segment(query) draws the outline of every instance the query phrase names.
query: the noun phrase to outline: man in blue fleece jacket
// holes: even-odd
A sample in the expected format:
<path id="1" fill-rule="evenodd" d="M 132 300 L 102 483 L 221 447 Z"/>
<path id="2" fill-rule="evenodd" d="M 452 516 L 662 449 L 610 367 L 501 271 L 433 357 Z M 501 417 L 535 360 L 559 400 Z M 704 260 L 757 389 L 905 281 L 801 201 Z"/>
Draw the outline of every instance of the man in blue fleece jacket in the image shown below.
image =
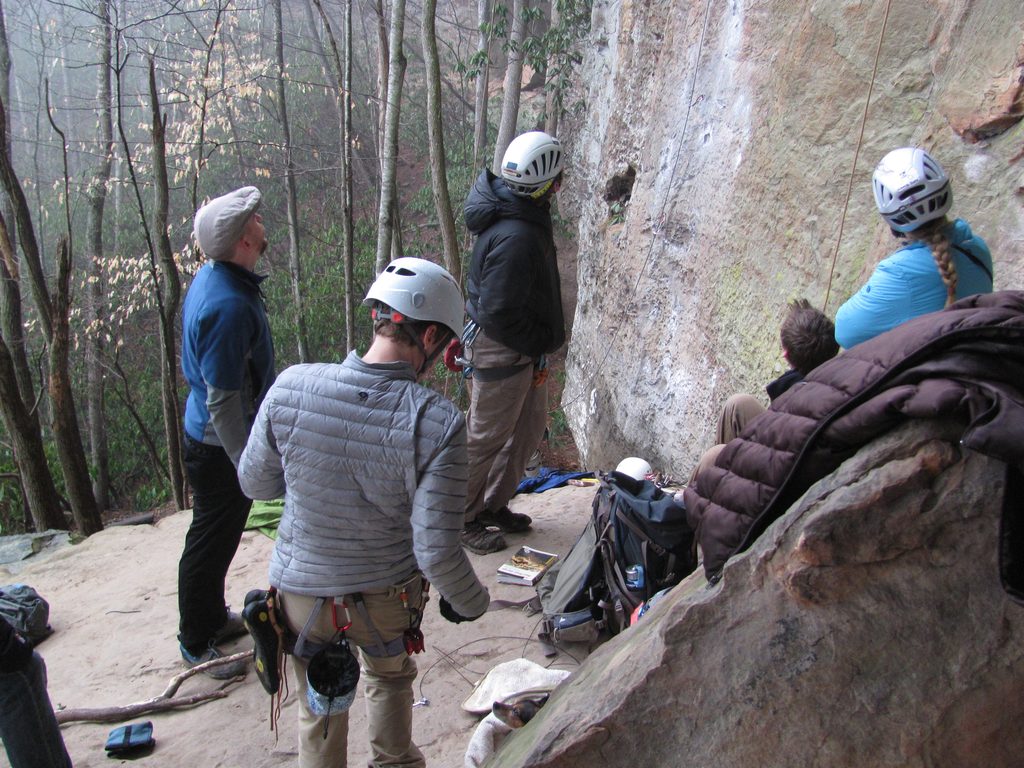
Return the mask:
<path id="1" fill-rule="evenodd" d="M 244 187 L 210 201 L 195 213 L 194 235 L 208 261 L 198 272 L 186 296 L 183 309 L 182 368 L 190 389 L 185 411 L 185 466 L 193 494 L 193 516 L 179 565 L 179 642 L 183 658 L 190 667 L 222 656 L 216 644 L 247 632 L 239 616 L 226 608 L 224 591 L 226 573 L 238 546 L 252 504 L 239 487 L 236 468 L 258 408 L 274 379 L 274 352 L 260 285 L 264 278 L 253 271 L 268 243 L 259 210 L 261 195 L 256 187 Z M 226 679 L 245 672 L 244 662 L 211 668 L 208 675 Z"/>

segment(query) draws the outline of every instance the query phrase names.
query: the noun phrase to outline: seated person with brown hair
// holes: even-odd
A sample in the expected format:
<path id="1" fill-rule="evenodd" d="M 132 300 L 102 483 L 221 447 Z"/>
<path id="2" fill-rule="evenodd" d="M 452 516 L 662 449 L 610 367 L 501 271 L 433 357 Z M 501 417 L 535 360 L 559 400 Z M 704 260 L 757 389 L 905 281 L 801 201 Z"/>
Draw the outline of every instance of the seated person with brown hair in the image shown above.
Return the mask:
<path id="1" fill-rule="evenodd" d="M 792 368 L 765 386 L 770 401 L 774 401 L 813 369 L 835 356 L 840 348 L 835 339 L 835 328 L 833 322 L 821 311 L 811 306 L 805 298 L 789 302 L 789 311 L 781 327 L 780 335 L 783 357 Z M 691 486 L 700 470 L 712 465 L 724 445 L 740 434 L 747 423 L 765 410 L 765 406 L 750 394 L 733 394 L 726 402 L 721 412 L 716 433 L 716 444 L 703 454 L 690 479 Z"/>

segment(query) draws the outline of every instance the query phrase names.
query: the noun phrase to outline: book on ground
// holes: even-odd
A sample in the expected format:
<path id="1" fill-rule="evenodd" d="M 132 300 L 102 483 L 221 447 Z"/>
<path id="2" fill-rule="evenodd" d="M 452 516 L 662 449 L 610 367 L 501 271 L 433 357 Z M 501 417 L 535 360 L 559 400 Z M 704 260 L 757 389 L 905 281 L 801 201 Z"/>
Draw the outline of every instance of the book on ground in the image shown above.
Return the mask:
<path id="1" fill-rule="evenodd" d="M 557 554 L 542 551 L 523 545 L 512 557 L 497 569 L 498 583 L 519 584 L 529 586 L 535 584 L 541 576 L 558 558 Z"/>

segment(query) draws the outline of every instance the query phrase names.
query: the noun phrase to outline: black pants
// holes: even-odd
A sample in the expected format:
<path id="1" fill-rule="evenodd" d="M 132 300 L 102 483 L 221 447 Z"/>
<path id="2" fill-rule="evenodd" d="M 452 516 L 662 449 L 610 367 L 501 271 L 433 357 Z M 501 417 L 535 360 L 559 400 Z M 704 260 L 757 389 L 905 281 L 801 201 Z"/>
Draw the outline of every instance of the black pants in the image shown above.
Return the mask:
<path id="1" fill-rule="evenodd" d="M 201 653 L 226 621 L 225 580 L 228 569 L 237 550 L 252 503 L 241 491 L 234 466 L 223 448 L 197 442 L 185 435 L 185 467 L 193 495 L 193 517 L 179 564 L 179 642 L 191 653 Z"/>

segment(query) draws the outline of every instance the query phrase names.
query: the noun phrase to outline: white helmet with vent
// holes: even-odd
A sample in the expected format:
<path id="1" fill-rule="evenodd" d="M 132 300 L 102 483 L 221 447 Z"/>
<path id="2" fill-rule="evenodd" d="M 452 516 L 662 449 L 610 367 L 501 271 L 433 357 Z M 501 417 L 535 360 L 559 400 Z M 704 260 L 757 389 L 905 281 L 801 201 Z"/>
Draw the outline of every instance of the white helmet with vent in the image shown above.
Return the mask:
<path id="1" fill-rule="evenodd" d="M 922 148 L 904 147 L 889 152 L 877 166 L 872 177 L 874 195 L 878 211 L 894 231 L 904 233 L 913 231 L 927 222 L 944 216 L 952 204 L 952 194 L 948 177 L 940 165 Z"/>
<path id="2" fill-rule="evenodd" d="M 501 166 L 501 176 L 511 191 L 520 196 L 537 198 L 544 194 L 562 171 L 562 150 L 559 140 L 542 131 L 531 131 L 516 137 L 509 145 L 504 154 Z"/>
<path id="3" fill-rule="evenodd" d="M 638 481 L 643 481 L 647 475 L 652 473 L 652 467 L 647 461 L 639 457 L 627 457 L 618 464 L 615 471 L 628 476 Z"/>
<path id="4" fill-rule="evenodd" d="M 392 322 L 400 323 L 407 319 L 441 324 L 446 327 L 457 337 L 463 331 L 464 303 L 460 288 L 449 272 L 438 265 L 421 258 L 411 257 L 400 257 L 389 264 L 369 289 L 363 304 L 370 306 L 381 304 L 390 309 Z"/>

